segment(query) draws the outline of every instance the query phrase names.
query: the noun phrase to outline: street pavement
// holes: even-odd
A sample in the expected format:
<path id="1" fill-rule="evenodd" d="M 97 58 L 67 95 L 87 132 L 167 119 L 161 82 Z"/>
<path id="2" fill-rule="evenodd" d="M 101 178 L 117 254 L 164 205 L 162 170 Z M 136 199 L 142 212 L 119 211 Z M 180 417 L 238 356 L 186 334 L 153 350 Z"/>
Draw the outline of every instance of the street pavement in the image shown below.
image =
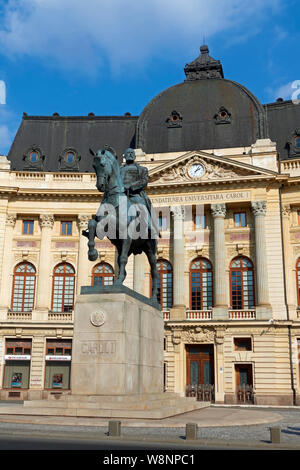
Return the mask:
<path id="1" fill-rule="evenodd" d="M 287 448 L 300 450 L 300 408 L 265 408 L 251 407 L 247 408 L 219 406 L 212 406 L 206 409 L 198 410 L 162 420 L 121 420 L 122 437 L 119 444 L 122 449 L 147 448 L 167 449 L 178 446 L 189 447 L 208 448 L 212 446 L 219 449 L 226 448 L 258 449 L 263 447 L 270 449 L 274 447 L 270 442 L 270 427 L 280 426 L 281 430 L 281 444 L 276 448 Z M 35 439 L 57 439 L 51 444 L 58 445 L 69 445 L 65 439 L 76 440 L 75 444 L 71 443 L 72 449 L 87 439 L 90 445 L 99 445 L 103 441 L 104 447 L 117 445 L 115 438 L 107 437 L 108 425 L 108 419 L 90 418 L 71 418 L 1 415 L 1 405 L 0 408 L 0 449 L 4 449 L 5 445 L 13 447 L 22 443 L 24 439 L 29 439 L 29 446 L 34 444 L 41 448 Z M 198 441 L 185 442 L 185 425 L 190 422 L 198 423 Z M 16 444 L 19 438 L 21 443 Z"/>

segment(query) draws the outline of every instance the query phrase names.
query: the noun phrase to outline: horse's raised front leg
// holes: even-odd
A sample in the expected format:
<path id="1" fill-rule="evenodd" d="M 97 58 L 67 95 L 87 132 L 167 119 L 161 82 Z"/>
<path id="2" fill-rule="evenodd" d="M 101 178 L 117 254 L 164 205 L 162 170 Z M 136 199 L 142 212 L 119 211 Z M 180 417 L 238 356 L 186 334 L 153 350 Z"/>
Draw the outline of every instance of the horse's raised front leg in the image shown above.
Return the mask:
<path id="1" fill-rule="evenodd" d="M 119 268 L 119 273 L 117 278 L 114 284 L 117 285 L 122 285 L 126 277 L 126 272 L 125 268 L 128 260 L 128 254 L 130 247 L 131 243 L 131 239 L 127 238 L 129 239 L 124 239 L 122 245 L 120 249 L 118 249 L 118 258 L 117 260 Z"/>
<path id="2" fill-rule="evenodd" d="M 88 259 L 91 261 L 95 261 L 98 257 L 98 252 L 95 248 L 95 242 L 94 240 L 96 232 L 97 222 L 95 219 L 91 219 L 88 224 L 88 230 L 86 231 L 82 231 L 82 234 L 87 237 L 88 237 L 88 248 L 89 246 L 88 255 Z"/>
<path id="3" fill-rule="evenodd" d="M 157 264 L 156 255 L 151 246 L 150 246 L 146 248 L 145 252 L 147 256 L 151 268 L 152 286 L 152 299 L 157 300 L 158 286 L 158 281 Z"/>

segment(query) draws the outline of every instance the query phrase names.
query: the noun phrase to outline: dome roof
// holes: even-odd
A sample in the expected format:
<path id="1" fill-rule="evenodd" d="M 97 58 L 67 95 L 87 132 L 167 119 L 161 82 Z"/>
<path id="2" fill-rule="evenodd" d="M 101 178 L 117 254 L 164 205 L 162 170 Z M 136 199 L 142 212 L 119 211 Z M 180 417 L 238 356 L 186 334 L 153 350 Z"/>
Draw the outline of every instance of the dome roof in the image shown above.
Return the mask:
<path id="1" fill-rule="evenodd" d="M 186 79 L 183 83 L 170 87 L 158 95 L 145 107 L 138 120 L 137 127 L 137 138 L 136 147 L 141 148 L 147 153 L 158 153 L 199 149 L 203 150 L 208 149 L 249 146 L 254 143 L 257 139 L 266 137 L 265 111 L 263 107 L 255 96 L 243 86 L 230 80 L 224 79 L 223 71 L 221 63 L 209 56 L 208 46 L 200 46 L 201 53 L 198 58 L 185 66 Z"/>

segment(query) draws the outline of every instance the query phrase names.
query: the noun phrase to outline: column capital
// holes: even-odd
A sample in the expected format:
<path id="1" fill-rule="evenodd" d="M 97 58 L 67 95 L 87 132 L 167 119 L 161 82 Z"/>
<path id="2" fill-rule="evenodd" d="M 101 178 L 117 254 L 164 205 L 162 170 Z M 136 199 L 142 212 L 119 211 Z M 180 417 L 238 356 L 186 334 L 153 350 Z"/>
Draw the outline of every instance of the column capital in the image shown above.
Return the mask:
<path id="1" fill-rule="evenodd" d="M 183 219 L 184 215 L 184 208 L 181 206 L 171 206 L 170 208 L 171 214 L 172 214 L 174 219 Z"/>
<path id="2" fill-rule="evenodd" d="M 267 207 L 266 201 L 262 200 L 258 201 L 251 202 L 251 205 L 252 211 L 255 217 L 260 216 L 265 216 L 266 214 L 266 205 Z"/>
<path id="3" fill-rule="evenodd" d="M 91 216 L 89 215 L 83 214 L 79 214 L 77 219 L 78 227 L 81 229 L 87 229 L 89 220 L 91 219 Z"/>
<path id="4" fill-rule="evenodd" d="M 17 214 L 13 213 L 9 213 L 11 214 L 7 214 L 6 219 L 6 226 L 14 227 L 15 225 L 16 220 L 17 216 Z"/>
<path id="5" fill-rule="evenodd" d="M 225 218 L 226 212 L 226 205 L 225 203 L 221 203 L 219 204 L 211 204 L 211 211 L 213 218 L 220 217 Z"/>
<path id="6" fill-rule="evenodd" d="M 44 227 L 48 227 L 52 228 L 54 224 L 54 216 L 51 214 L 41 214 L 40 217 L 40 224 L 42 228 Z"/>
<path id="7" fill-rule="evenodd" d="M 290 204 L 286 204 L 282 206 L 282 215 L 285 217 L 289 217 L 291 212 L 291 209 Z"/>

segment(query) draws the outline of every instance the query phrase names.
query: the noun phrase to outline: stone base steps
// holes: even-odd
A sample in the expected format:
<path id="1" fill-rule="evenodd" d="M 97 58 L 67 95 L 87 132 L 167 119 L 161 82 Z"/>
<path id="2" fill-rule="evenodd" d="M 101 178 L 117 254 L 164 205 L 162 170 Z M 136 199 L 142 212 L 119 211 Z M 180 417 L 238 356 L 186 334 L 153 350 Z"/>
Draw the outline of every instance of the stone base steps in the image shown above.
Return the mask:
<path id="1" fill-rule="evenodd" d="M 0 412 L 1 415 L 54 416 L 87 417 L 116 418 L 130 418 L 153 419 L 160 419 L 192 411 L 198 409 L 210 406 L 210 402 L 201 402 L 197 401 L 193 398 L 181 397 L 175 394 L 157 394 L 156 399 L 147 395 L 135 397 L 135 401 L 127 396 L 112 397 L 104 396 L 82 397 L 66 395 L 54 400 L 39 400 L 25 401 L 23 406 L 13 406 L 1 407 Z M 62 398 L 67 396 L 67 399 Z"/>
<path id="2" fill-rule="evenodd" d="M 111 409 L 111 408 L 119 410 L 125 409 L 144 410 L 159 409 L 166 406 L 173 407 L 194 404 L 195 398 L 179 397 L 175 394 L 169 394 L 165 397 L 162 393 L 155 398 L 147 396 L 136 397 L 133 401 L 132 397 L 118 396 L 114 397 L 108 396 L 96 396 L 84 397 L 74 396 L 73 398 L 49 400 L 30 400 L 24 402 L 24 407 L 29 408 L 29 407 L 40 408 L 44 407 L 51 408 L 63 408 L 72 409 L 76 408 L 93 409 Z"/>

